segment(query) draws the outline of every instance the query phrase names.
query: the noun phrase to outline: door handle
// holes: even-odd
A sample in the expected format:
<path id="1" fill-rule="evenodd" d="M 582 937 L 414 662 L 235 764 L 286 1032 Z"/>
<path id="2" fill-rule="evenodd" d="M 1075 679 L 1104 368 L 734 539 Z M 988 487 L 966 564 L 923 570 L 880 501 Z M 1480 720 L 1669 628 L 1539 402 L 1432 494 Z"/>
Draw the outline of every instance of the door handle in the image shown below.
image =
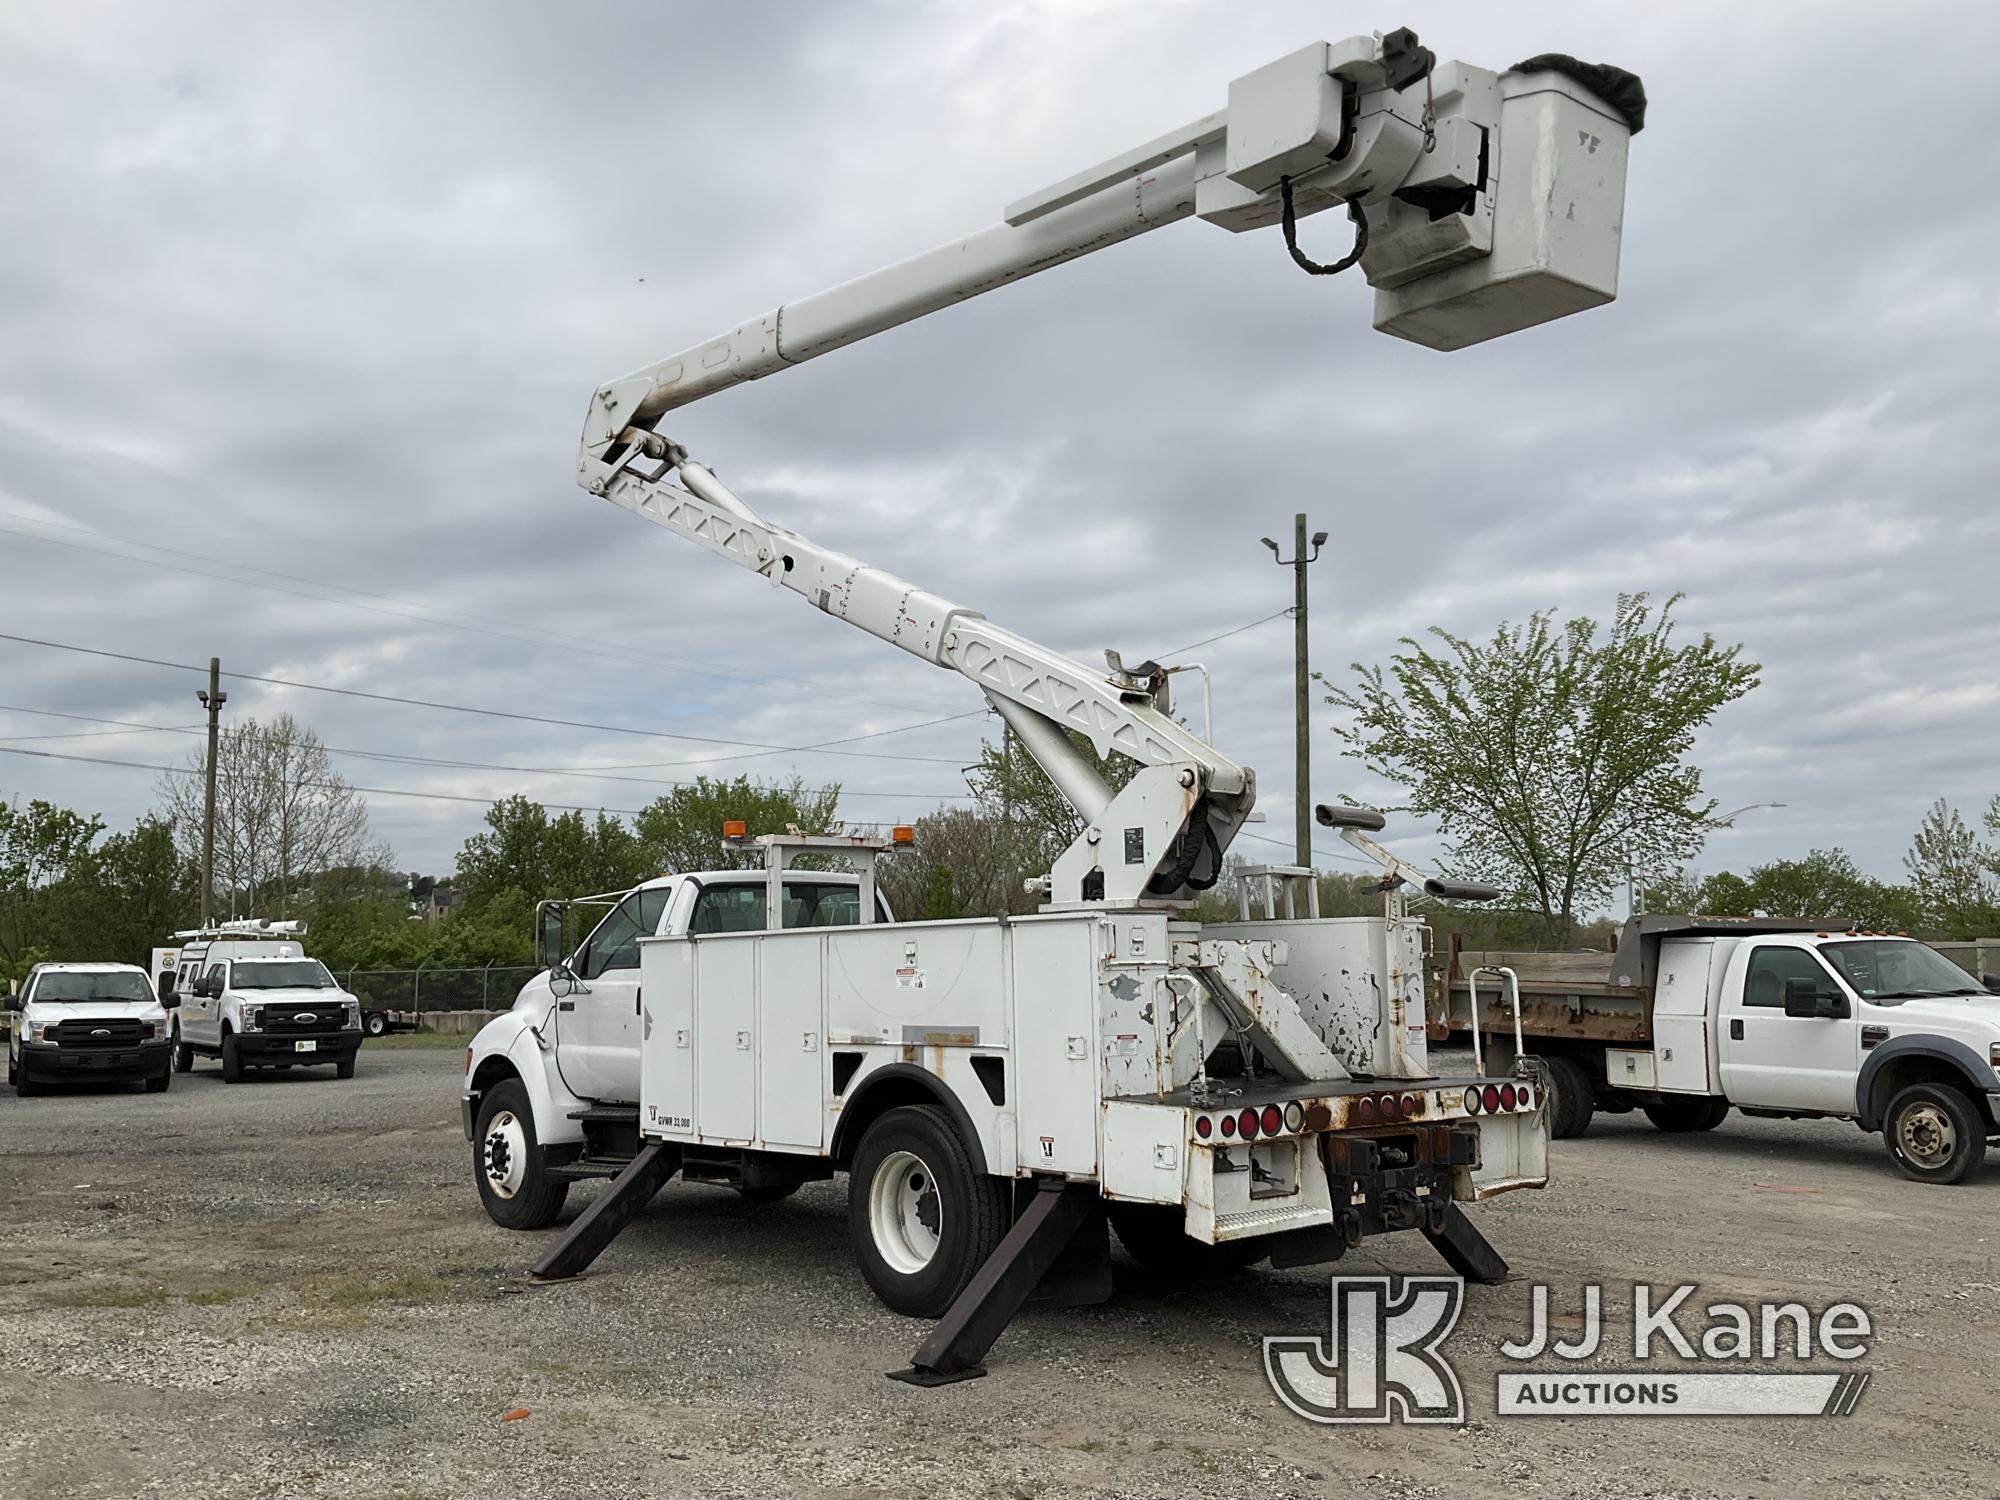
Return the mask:
<path id="1" fill-rule="evenodd" d="M 575 1008 L 575 1002 L 572 1000 L 560 1000 L 558 1003 L 558 1010 L 564 1012 L 572 1012 Z"/>
<path id="2" fill-rule="evenodd" d="M 1744 1039 L 1744 1025 L 1742 1019 L 1738 1018 L 1730 1020 L 1729 1033 L 1731 1039 L 1739 1041 Z"/>
<path id="3" fill-rule="evenodd" d="M 634 1013 L 636 1018 L 642 1015 L 642 990 L 635 987 L 634 999 L 635 1007 Z"/>

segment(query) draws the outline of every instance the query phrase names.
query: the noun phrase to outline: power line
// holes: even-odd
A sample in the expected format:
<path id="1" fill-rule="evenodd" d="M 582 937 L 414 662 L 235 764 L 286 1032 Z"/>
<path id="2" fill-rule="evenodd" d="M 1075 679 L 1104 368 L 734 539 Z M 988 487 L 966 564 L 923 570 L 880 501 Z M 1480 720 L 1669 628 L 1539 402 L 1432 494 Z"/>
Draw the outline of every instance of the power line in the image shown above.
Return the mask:
<path id="1" fill-rule="evenodd" d="M 527 766 L 419 756 L 400 752 L 386 752 L 322 745 L 329 754 L 387 763 L 611 781 L 638 785 L 680 788 L 697 784 L 681 780 L 600 774 L 604 770 L 619 770 L 627 767 L 561 767 Z M 12 712 L 124 726 L 106 733 L 164 732 L 202 734 L 203 726 L 163 726 L 0 704 L 0 712 Z M 922 801 L 975 800 L 969 793 L 889 792 L 859 790 L 821 785 L 803 789 L 816 794 L 837 793 L 840 797 L 891 798 Z M 25 739 L 60 738 L 64 736 L 0 736 L 0 742 L 16 743 Z"/>
<path id="2" fill-rule="evenodd" d="M 630 663 L 636 658 L 651 658 L 686 674 L 731 682 L 757 684 L 788 684 L 822 695 L 881 706 L 921 709 L 926 706 L 903 700 L 879 699 L 780 673 L 720 670 L 676 655 L 636 645 L 532 627 L 536 634 L 518 634 L 515 629 L 494 630 L 486 626 L 514 624 L 495 618 L 370 592 L 303 576 L 222 559 L 0 508 L 0 512 L 37 526 L 53 528 L 172 557 L 219 564 L 240 573 L 253 573 L 303 584 L 326 592 L 308 593 L 183 563 L 180 571 L 296 597 L 310 599 L 426 625 L 439 625 L 520 643 L 554 647 L 594 657 Z M 150 566 L 146 558 L 0 525 L 0 533 Z M 432 613 L 417 615 L 333 596 L 349 594 Z"/>
<path id="3" fill-rule="evenodd" d="M 775 754 L 815 752 L 848 757 L 961 765 L 964 758 L 843 750 L 829 747 L 884 737 L 979 715 L 983 709 L 806 746 L 790 746 L 565 719 L 476 706 L 459 705 L 241 672 L 226 672 L 221 675 L 237 680 L 372 701 L 559 727 L 723 746 L 745 746 L 754 751 Z M 205 668 L 143 656 L 0 632 L 0 640 L 180 671 L 205 672 Z M 751 755 L 732 755 L 715 759 L 749 759 Z"/>
<path id="4" fill-rule="evenodd" d="M 1164 658 L 1169 660 L 1201 647 L 1240 634 L 1291 614 L 1291 607 L 1287 607 L 1272 614 L 1166 653 Z"/>

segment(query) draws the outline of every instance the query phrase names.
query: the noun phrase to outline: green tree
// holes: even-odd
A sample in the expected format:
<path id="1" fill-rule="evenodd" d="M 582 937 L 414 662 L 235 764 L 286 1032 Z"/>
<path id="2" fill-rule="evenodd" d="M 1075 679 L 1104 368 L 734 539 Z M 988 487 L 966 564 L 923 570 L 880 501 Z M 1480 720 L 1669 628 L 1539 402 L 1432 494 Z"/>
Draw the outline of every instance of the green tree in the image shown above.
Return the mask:
<path id="1" fill-rule="evenodd" d="M 794 826 L 804 834 L 826 834 L 835 829 L 840 787 L 809 788 L 797 777 L 786 783 L 763 783 L 742 775 L 730 781 L 701 777 L 658 798 L 639 813 L 634 822 L 638 862 L 646 875 L 733 867 L 743 856 L 722 842 L 723 822 L 742 819 L 751 835 L 781 833 Z"/>
<path id="2" fill-rule="evenodd" d="M 1984 846 L 1956 809 L 1940 797 L 1927 812 L 1904 859 L 1922 924 L 1936 936 L 1947 938 L 1976 937 L 1992 931 L 1996 918 L 1995 868 L 2000 868 L 2000 851 Z M 1986 815 L 1989 828 L 1999 821 L 2000 798 Z"/>
<path id="3" fill-rule="evenodd" d="M 1408 810 L 1435 818 L 1460 872 L 1498 885 L 1538 914 L 1545 941 L 1567 947 L 1578 912 L 1604 901 L 1630 860 L 1645 868 L 1670 868 L 1697 853 L 1716 805 L 1702 796 L 1700 771 L 1687 760 L 1697 729 L 1757 684 L 1759 668 L 1705 634 L 1693 645 L 1672 644 L 1674 597 L 1655 613 L 1642 594 L 1619 597 L 1609 631 L 1580 616 L 1558 630 L 1552 612 L 1537 612 L 1522 626 L 1502 624 L 1484 645 L 1433 627 L 1438 650 L 1407 637 L 1387 670 L 1356 665 L 1353 690 L 1335 690 L 1326 700 L 1350 717 L 1336 732 L 1368 770 L 1405 790 Z"/>
<path id="4" fill-rule="evenodd" d="M 23 808 L 0 803 L 0 981 L 23 978 L 28 968 L 49 951 L 51 919 L 60 901 L 57 888 L 88 858 L 91 846 L 104 826 L 101 820 L 36 799 Z"/>
<path id="5" fill-rule="evenodd" d="M 940 863 L 932 866 L 924 898 L 918 914 L 918 920 L 928 921 L 951 920 L 960 916 L 954 890 L 952 869 L 948 864 Z"/>
<path id="6" fill-rule="evenodd" d="M 470 837 L 458 856 L 457 880 L 464 890 L 469 912 L 513 890 L 533 900 L 569 897 L 630 887 L 648 868 L 632 829 L 601 811 L 593 821 L 574 811 L 551 818 L 544 807 L 518 794 L 494 803 L 485 814 L 486 830 Z"/>
<path id="7" fill-rule="evenodd" d="M 892 910 L 899 914 L 925 911 L 942 869 L 949 880 L 955 914 L 967 916 L 1021 915 L 1036 910 L 1039 902 L 1023 888 L 1026 875 L 1047 871 L 1042 834 L 1019 820 L 1010 821 L 985 810 L 958 808 L 931 813 L 915 821 L 913 844 L 877 864 L 877 877 Z"/>
<path id="8" fill-rule="evenodd" d="M 195 924 L 199 914 L 199 871 L 178 849 L 173 828 L 161 818 L 146 816 L 132 828 L 74 856 L 61 879 L 50 888 L 43 920 L 49 956 L 75 960 L 100 960 L 147 964 L 153 946 L 166 944 L 172 931 Z"/>

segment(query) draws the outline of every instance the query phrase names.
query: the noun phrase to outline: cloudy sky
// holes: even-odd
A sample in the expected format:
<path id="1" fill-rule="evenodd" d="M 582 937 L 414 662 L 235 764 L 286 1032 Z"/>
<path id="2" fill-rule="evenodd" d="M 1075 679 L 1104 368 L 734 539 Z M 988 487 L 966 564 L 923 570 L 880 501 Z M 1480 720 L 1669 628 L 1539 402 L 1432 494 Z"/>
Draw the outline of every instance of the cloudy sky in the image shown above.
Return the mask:
<path id="1" fill-rule="evenodd" d="M 13 0 L 0 27 L 0 632 L 104 652 L 642 731 L 575 730 L 232 680 L 229 715 L 294 711 L 334 745 L 404 867 L 443 871 L 494 795 L 630 809 L 697 770 L 839 781 L 854 819 L 908 819 L 963 791 L 986 719 L 884 732 L 978 709 L 974 692 L 574 488 L 574 442 L 593 386 L 779 304 L 996 221 L 1005 202 L 1223 104 L 1228 80 L 1308 41 L 1409 23 L 1443 56 L 1498 67 L 1546 49 L 1616 62 L 1645 76 L 1654 110 L 1632 153 L 1621 299 L 1611 307 L 1446 357 L 1373 334 L 1363 282 L 1300 276 L 1273 230 L 1239 237 L 1192 220 L 678 414 L 667 428 L 770 516 L 1080 656 L 1162 654 L 1283 610 L 1291 581 L 1257 542 L 1303 509 L 1333 540 L 1312 574 L 1314 665 L 1383 661 L 1398 637 L 1435 624 L 1476 635 L 1542 606 L 1607 616 L 1619 591 L 1685 592 L 1684 625 L 1745 644 L 1766 682 L 1703 737 L 1698 756 L 1721 806 L 1778 801 L 1710 842 L 1707 869 L 1839 844 L 1888 877 L 1931 798 L 1978 806 L 2000 788 L 2000 627 L 1995 614 L 1996 304 L 1989 79 L 2000 9 L 1813 4 L 1610 6 L 1107 3 L 752 5 L 108 5 Z M 0 797 L 46 797 L 126 823 L 154 804 L 153 766 L 184 759 L 200 716 L 192 672 L 0 640 L 0 745 L 132 765 L 0 754 Z M 1275 620 L 1194 652 L 1215 671 L 1216 742 L 1262 772 L 1272 836 L 1290 829 L 1290 629 Z M 1337 757 L 1321 717 L 1316 796 L 1376 792 Z M 1303 226 L 1308 247 L 1345 243 L 1331 215 Z M 840 753 L 772 749 L 875 734 Z M 534 768 L 469 770 L 382 755 Z"/>

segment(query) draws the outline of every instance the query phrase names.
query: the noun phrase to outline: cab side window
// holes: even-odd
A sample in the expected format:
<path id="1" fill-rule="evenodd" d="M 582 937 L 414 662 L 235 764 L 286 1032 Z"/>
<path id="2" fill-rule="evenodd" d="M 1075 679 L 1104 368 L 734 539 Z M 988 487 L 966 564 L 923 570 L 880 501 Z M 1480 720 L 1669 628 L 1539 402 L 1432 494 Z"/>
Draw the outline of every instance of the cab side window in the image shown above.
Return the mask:
<path id="1" fill-rule="evenodd" d="M 1830 974 L 1814 955 L 1804 949 L 1786 946 L 1763 946 L 1754 951 L 1750 958 L 1745 977 L 1744 1002 L 1746 1006 L 1783 1008 L 1786 980 L 1805 979 L 1811 982 L 1816 993 L 1839 994 L 1838 987 Z"/>
<path id="2" fill-rule="evenodd" d="M 227 987 L 227 968 L 226 963 L 218 962 L 211 965 L 207 971 L 205 978 L 219 989 Z"/>
<path id="3" fill-rule="evenodd" d="M 762 882 L 713 885 L 701 889 L 690 919 L 689 932 L 695 935 L 762 931 L 766 925 L 767 890 Z"/>
<path id="4" fill-rule="evenodd" d="M 615 970 L 636 969 L 640 961 L 639 940 L 656 934 L 671 888 L 662 886 L 632 892 L 622 900 L 595 930 L 579 952 L 576 968 L 579 976 L 587 980 Z"/>

